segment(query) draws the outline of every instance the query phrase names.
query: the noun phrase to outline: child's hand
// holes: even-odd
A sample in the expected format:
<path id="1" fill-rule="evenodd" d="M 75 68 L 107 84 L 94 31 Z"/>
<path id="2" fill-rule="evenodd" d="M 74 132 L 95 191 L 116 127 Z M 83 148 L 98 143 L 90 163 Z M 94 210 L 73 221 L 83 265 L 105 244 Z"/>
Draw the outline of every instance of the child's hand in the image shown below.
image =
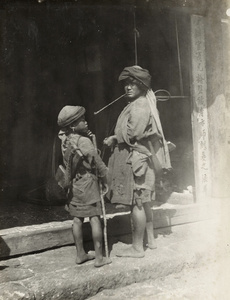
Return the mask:
<path id="1" fill-rule="evenodd" d="M 105 195 L 108 191 L 108 184 L 103 182 L 102 181 L 101 186 L 102 195 Z"/>
<path id="2" fill-rule="evenodd" d="M 90 138 L 92 138 L 93 134 L 89 129 L 87 132 L 87 136 Z"/>

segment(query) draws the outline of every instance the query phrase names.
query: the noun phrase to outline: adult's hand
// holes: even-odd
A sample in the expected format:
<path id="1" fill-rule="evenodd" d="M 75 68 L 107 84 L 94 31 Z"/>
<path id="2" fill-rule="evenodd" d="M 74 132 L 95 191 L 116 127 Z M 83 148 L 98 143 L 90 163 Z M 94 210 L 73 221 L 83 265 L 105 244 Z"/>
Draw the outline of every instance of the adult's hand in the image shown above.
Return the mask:
<path id="1" fill-rule="evenodd" d="M 115 135 L 108 137 L 104 139 L 103 144 L 109 147 L 110 147 L 114 146 L 117 140 Z"/>

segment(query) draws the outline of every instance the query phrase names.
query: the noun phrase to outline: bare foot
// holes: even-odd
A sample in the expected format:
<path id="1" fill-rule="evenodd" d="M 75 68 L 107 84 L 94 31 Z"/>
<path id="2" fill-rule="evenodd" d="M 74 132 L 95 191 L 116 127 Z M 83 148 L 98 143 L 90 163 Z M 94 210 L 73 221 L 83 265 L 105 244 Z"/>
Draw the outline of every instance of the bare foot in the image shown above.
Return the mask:
<path id="1" fill-rule="evenodd" d="M 130 247 L 116 254 L 116 256 L 121 257 L 126 257 L 141 258 L 145 256 L 144 251 L 138 251 L 132 247 Z"/>
<path id="2" fill-rule="evenodd" d="M 94 255 L 86 254 L 80 257 L 77 256 L 76 260 L 76 264 L 81 264 L 87 261 L 95 259 L 95 256 Z"/>
<path id="3" fill-rule="evenodd" d="M 130 208 L 129 207 L 129 206 L 121 204 L 118 204 L 114 207 L 117 209 L 125 210 Z"/>
<path id="4" fill-rule="evenodd" d="M 98 260 L 96 258 L 94 266 L 97 267 L 101 267 L 108 264 L 112 263 L 111 259 L 109 258 L 103 257 L 102 259 Z"/>
<path id="5" fill-rule="evenodd" d="M 146 245 L 149 249 L 156 249 L 157 248 L 157 244 L 155 240 L 154 240 L 150 242 Z"/>

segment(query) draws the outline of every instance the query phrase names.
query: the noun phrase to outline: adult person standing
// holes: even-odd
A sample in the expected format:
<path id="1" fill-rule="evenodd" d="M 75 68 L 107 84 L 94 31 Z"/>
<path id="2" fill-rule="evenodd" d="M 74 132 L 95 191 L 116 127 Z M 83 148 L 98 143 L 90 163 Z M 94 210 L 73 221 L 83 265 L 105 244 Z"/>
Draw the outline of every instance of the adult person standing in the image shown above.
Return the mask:
<path id="1" fill-rule="evenodd" d="M 104 139 L 104 144 L 112 148 L 112 153 L 109 159 L 109 170 L 108 179 L 110 190 L 108 195 L 112 203 L 121 205 L 130 206 L 133 229 L 132 234 L 132 246 L 125 250 L 117 254 L 117 256 L 134 257 L 145 257 L 143 244 L 145 229 L 147 233 L 148 247 L 152 249 L 156 248 L 156 243 L 154 238 L 153 217 L 150 202 L 155 198 L 155 183 L 156 175 L 164 169 L 170 169 L 171 167 L 168 148 L 164 136 L 156 105 L 156 98 L 151 88 L 151 76 L 148 70 L 144 69 L 139 66 L 131 66 L 125 68 L 121 73 L 118 80 L 123 82 L 128 104 L 119 115 L 113 135 Z"/>

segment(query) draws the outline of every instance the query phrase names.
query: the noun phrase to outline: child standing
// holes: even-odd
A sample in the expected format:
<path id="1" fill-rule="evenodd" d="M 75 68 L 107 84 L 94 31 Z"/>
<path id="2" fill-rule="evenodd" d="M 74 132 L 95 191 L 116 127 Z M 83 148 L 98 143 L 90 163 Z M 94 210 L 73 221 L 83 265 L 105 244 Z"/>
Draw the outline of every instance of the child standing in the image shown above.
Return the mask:
<path id="1" fill-rule="evenodd" d="M 102 230 L 100 216 L 102 213 L 100 192 L 98 178 L 99 176 L 103 189 L 107 189 L 107 168 L 101 159 L 87 134 L 89 130 L 85 117 L 85 108 L 80 106 L 64 106 L 58 116 L 58 124 L 61 129 L 59 132 L 59 137 L 61 140 L 61 148 L 63 157 L 63 161 L 66 168 L 65 180 L 69 182 L 68 203 L 65 209 L 74 217 L 73 222 L 73 236 L 77 251 L 76 263 L 81 264 L 87 261 L 95 258 L 94 266 L 99 267 L 111 263 L 111 259 L 106 259 L 102 254 Z M 89 217 L 95 251 L 95 257 L 85 252 L 83 244 L 83 239 L 82 226 L 85 217 Z"/>

